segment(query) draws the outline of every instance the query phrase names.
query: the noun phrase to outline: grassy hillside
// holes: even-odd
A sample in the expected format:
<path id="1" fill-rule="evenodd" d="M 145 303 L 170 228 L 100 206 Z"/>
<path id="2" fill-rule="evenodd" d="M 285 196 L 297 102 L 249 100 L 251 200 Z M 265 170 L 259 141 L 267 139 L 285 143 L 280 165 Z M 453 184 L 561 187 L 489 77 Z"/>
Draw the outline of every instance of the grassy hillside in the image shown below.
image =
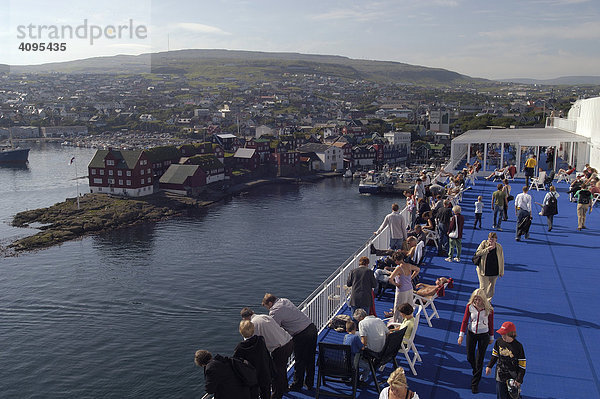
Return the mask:
<path id="1" fill-rule="evenodd" d="M 207 83 L 212 83 L 229 79 L 235 79 L 243 81 L 263 81 L 275 77 L 280 77 L 285 73 L 317 74 L 350 79 L 359 79 L 383 83 L 409 83 L 450 84 L 485 81 L 443 69 L 411 65 L 397 62 L 352 59 L 339 56 L 301 54 L 297 53 L 274 53 L 220 50 L 180 50 L 176 51 L 133 56 L 121 55 L 110 57 L 98 57 L 82 60 L 31 66 L 22 66 L 12 67 L 12 71 L 36 73 L 58 72 L 65 73 L 122 73 L 126 74 L 150 72 L 154 73 L 185 74 Z"/>

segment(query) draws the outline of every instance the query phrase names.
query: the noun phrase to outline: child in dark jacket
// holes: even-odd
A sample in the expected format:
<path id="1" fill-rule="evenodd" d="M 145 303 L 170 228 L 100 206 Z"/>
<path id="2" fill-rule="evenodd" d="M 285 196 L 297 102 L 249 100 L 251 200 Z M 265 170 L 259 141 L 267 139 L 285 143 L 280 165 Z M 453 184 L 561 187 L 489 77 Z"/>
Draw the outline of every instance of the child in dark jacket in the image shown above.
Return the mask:
<path id="1" fill-rule="evenodd" d="M 255 367 L 257 373 L 258 387 L 251 387 L 252 398 L 258 398 L 260 393 L 260 399 L 271 399 L 271 385 L 273 365 L 272 360 L 267 348 L 263 336 L 254 335 L 254 326 L 252 322 L 248 320 L 242 320 L 239 326 L 239 330 L 244 340 L 237 345 L 234 351 L 233 357 L 241 358 L 246 360 Z"/>

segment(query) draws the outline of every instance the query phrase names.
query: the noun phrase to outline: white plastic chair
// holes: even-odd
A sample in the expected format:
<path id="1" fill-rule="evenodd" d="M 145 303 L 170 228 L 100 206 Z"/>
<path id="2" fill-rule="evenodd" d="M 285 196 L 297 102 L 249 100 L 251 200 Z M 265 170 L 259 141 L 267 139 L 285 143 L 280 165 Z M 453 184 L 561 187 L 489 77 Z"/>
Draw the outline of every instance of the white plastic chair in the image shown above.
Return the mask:
<path id="1" fill-rule="evenodd" d="M 531 183 L 529 189 L 530 191 L 535 185 L 536 190 L 539 191 L 539 189 L 545 190 L 544 182 L 546 177 L 546 173 L 545 171 L 541 171 L 538 177 L 536 177 L 532 178 Z"/>
<path id="2" fill-rule="evenodd" d="M 467 177 L 467 183 L 468 183 L 473 186 L 475 186 L 476 176 L 475 172 L 471 172 L 473 173 L 469 173 Z"/>
<path id="3" fill-rule="evenodd" d="M 425 242 L 426 243 L 428 243 L 430 239 L 431 240 L 433 241 L 437 249 L 439 250 L 439 243 L 440 237 L 437 231 L 431 230 L 430 229 L 426 235 Z"/>
<path id="4" fill-rule="evenodd" d="M 597 193 L 593 195 L 593 199 L 591 204 L 589 212 L 591 213 L 596 203 L 600 198 L 600 193 Z"/>
<path id="5" fill-rule="evenodd" d="M 421 296 L 414 292 L 414 302 L 422 307 L 422 311 L 427 322 L 430 327 L 432 327 L 431 319 L 435 318 L 433 317 L 439 318 L 439 314 L 435 306 L 434 302 L 438 295 L 439 290 L 431 296 Z M 428 306 L 432 311 L 431 315 L 427 311 Z M 448 283 L 446 282 L 444 285 L 444 291 L 447 287 Z"/>
<path id="6" fill-rule="evenodd" d="M 418 305 L 416 314 L 414 316 L 414 327 L 410 336 L 406 342 L 403 341 L 400 348 L 399 353 L 403 353 L 405 356 L 413 375 L 418 375 L 414 367 L 417 361 L 422 362 L 421 358 L 414 343 L 414 341 L 419 324 L 422 307 Z M 402 323 L 392 323 L 388 324 L 398 326 Z M 413 356 L 409 353 L 412 351 L 413 352 Z"/>
<path id="7" fill-rule="evenodd" d="M 420 265 L 422 261 L 424 256 L 424 252 L 425 242 L 421 241 L 419 241 L 416 246 L 412 258 L 412 260 L 416 265 Z"/>
<path id="8" fill-rule="evenodd" d="M 567 173 L 563 172 L 562 172 L 557 175 L 557 179 L 556 183 L 558 184 L 559 182 L 564 181 L 568 183 L 569 183 L 569 176 Z"/>

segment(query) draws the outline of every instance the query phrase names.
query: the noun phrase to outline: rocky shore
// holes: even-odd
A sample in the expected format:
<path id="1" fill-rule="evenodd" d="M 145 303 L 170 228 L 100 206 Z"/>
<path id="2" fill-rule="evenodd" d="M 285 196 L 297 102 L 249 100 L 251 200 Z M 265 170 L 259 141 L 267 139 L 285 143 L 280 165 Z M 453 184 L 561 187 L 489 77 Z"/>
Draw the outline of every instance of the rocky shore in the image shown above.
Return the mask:
<path id="1" fill-rule="evenodd" d="M 42 208 L 20 212 L 13 217 L 12 225 L 16 227 L 35 227 L 41 230 L 37 234 L 16 240 L 8 246 L 8 250 L 18 252 L 45 248 L 87 235 L 114 229 L 127 227 L 146 222 L 154 222 L 185 214 L 187 210 L 200 208 L 211 205 L 231 195 L 256 188 L 266 184 L 282 184 L 297 183 L 298 179 L 288 178 L 274 178 L 257 180 L 235 185 L 224 191 L 207 191 L 197 198 L 160 192 L 149 196 L 137 198 L 115 196 L 104 194 L 87 194 L 81 197 L 78 210 L 76 198 L 70 198 L 47 208 Z M 314 176 L 307 181 L 314 181 Z M 6 256 L 8 251 L 3 251 Z"/>
<path id="2" fill-rule="evenodd" d="M 147 198 L 137 199 L 115 197 L 103 194 L 87 194 L 80 198 L 80 206 L 78 210 L 76 198 L 71 198 L 50 207 L 20 212 L 13 218 L 12 225 L 16 227 L 27 227 L 34 222 L 42 225 L 38 234 L 17 240 L 8 246 L 17 251 L 23 251 L 47 247 L 92 233 L 118 228 L 127 227 L 144 222 L 157 221 L 180 214 L 187 205 L 182 202 L 170 199 L 163 195 L 154 195 Z"/>

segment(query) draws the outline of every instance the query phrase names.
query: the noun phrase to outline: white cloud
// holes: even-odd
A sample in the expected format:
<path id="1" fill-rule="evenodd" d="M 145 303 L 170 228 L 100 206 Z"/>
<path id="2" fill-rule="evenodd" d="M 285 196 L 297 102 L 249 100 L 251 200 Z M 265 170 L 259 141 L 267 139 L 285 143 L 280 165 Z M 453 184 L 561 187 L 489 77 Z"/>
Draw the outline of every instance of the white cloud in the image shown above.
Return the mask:
<path id="1" fill-rule="evenodd" d="M 455 7 L 459 6 L 459 2 L 455 0 L 434 0 L 432 3 L 435 5 L 440 6 Z"/>
<path id="2" fill-rule="evenodd" d="M 107 45 L 104 47 L 123 50 L 140 51 L 150 51 L 152 48 L 152 46 L 148 44 L 128 43 L 117 43 L 113 44 Z"/>
<path id="3" fill-rule="evenodd" d="M 313 16 L 312 19 L 317 20 L 337 20 L 350 19 L 356 21 L 371 21 L 380 18 L 385 14 L 381 11 L 371 11 L 371 12 L 360 10 L 342 9 L 344 10 L 336 10 Z"/>
<path id="4" fill-rule="evenodd" d="M 539 0 L 534 3 L 543 4 L 544 4 L 552 6 L 560 6 L 577 4 L 586 3 L 590 1 L 591 0 Z"/>
<path id="5" fill-rule="evenodd" d="M 478 35 L 495 39 L 502 39 L 517 38 L 526 39 L 537 38 L 572 39 L 600 39 L 600 24 L 589 22 L 571 26 L 557 26 L 559 25 L 538 27 L 534 26 L 523 26 L 507 27 L 500 30 L 484 32 L 480 32 Z"/>
<path id="6" fill-rule="evenodd" d="M 230 35 L 231 33 L 225 31 L 217 27 L 212 26 L 203 24 L 182 22 L 175 24 L 176 27 L 193 32 L 197 33 L 201 33 L 221 35 Z"/>

